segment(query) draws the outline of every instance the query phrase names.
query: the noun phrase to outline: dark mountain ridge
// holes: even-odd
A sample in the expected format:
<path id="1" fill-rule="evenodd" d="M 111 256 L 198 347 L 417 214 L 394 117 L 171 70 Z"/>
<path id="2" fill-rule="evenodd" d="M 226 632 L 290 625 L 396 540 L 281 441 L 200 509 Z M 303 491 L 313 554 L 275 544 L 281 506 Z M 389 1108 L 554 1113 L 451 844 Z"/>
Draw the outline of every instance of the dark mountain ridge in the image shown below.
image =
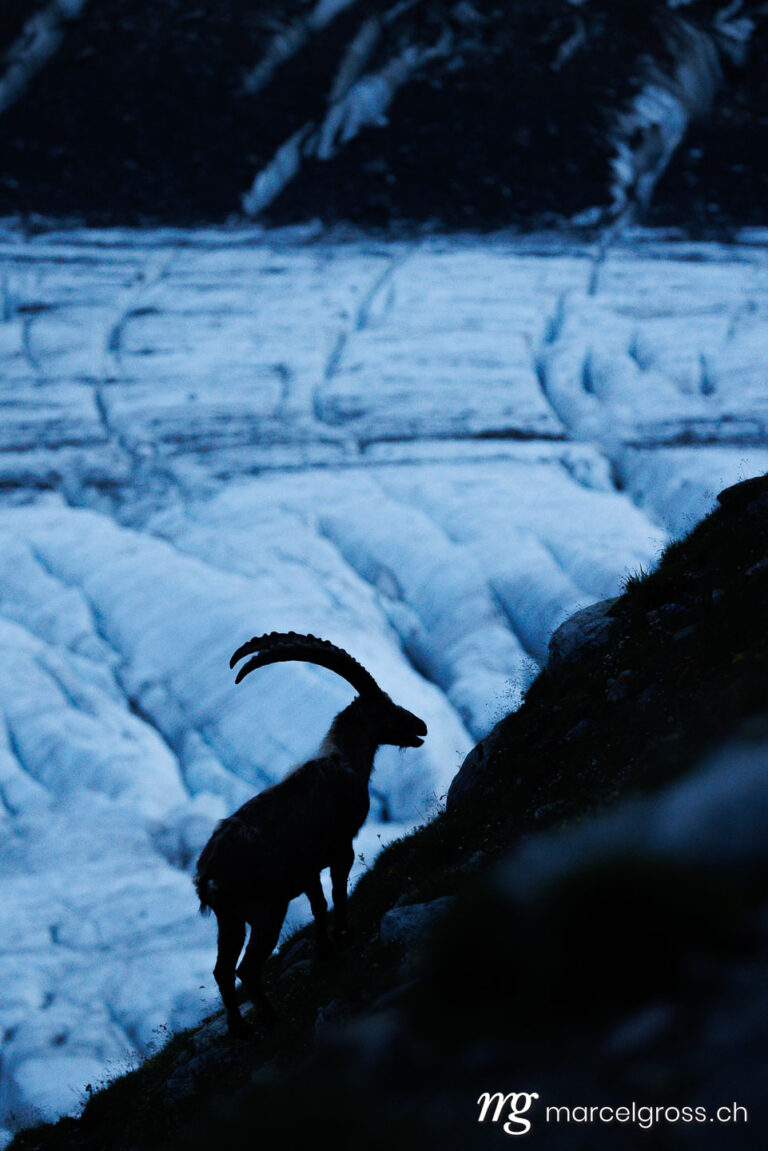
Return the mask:
<path id="1" fill-rule="evenodd" d="M 0 213 L 69 217 L 97 224 L 218 222 L 245 214 L 269 223 L 350 221 L 362 226 L 532 227 L 579 219 L 608 221 L 624 209 L 629 194 L 651 224 L 721 229 L 763 223 L 768 177 L 768 84 L 764 67 L 767 34 L 765 5 L 707 0 L 610 3 L 606 0 L 520 0 L 501 5 L 490 0 L 274 0 L 256 7 L 246 1 L 78 0 L 4 5 L 0 33 Z"/>

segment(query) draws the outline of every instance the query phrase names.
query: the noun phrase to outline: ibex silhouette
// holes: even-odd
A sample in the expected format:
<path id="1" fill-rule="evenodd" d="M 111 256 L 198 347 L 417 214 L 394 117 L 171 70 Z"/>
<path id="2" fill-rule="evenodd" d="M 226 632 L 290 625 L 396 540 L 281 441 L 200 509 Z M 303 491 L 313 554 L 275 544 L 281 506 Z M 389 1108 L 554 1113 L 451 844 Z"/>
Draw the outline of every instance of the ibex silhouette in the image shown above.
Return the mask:
<path id="1" fill-rule="evenodd" d="M 321 870 L 331 867 L 335 939 L 347 934 L 347 880 L 354 858 L 353 841 L 369 810 L 369 781 L 377 748 L 385 743 L 407 748 L 421 746 L 428 729 L 419 717 L 394 703 L 359 662 L 338 646 L 311 635 L 275 632 L 251 639 L 234 653 L 230 667 L 249 654 L 252 658 L 237 673 L 236 683 L 255 669 L 278 661 L 306 661 L 328 668 L 345 678 L 359 693 L 352 703 L 336 716 L 315 757 L 297 767 L 281 781 L 264 790 L 218 824 L 198 860 L 194 882 L 203 910 L 213 909 L 218 923 L 218 951 L 214 974 L 225 1007 L 230 1031 L 240 1035 L 250 1031 L 241 1015 L 235 993 L 235 974 L 239 976 L 265 1024 L 275 1017 L 261 985 L 262 966 L 276 945 L 290 900 L 304 892 L 308 896 L 316 926 L 318 951 L 328 948 L 326 929 L 327 907 L 320 881 Z M 242 963 L 237 967 L 248 923 L 251 933 Z"/>

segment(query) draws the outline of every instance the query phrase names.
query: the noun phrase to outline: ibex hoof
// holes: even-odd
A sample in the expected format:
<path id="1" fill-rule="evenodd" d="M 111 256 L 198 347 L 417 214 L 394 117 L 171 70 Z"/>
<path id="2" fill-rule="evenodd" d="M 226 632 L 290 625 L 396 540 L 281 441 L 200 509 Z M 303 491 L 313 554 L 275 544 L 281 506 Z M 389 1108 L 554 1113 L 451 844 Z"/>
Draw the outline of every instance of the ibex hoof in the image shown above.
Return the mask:
<path id="1" fill-rule="evenodd" d="M 228 1020 L 228 1029 L 230 1037 L 240 1039 L 249 1039 L 254 1037 L 256 1033 L 255 1029 L 252 1024 L 239 1017 Z"/>

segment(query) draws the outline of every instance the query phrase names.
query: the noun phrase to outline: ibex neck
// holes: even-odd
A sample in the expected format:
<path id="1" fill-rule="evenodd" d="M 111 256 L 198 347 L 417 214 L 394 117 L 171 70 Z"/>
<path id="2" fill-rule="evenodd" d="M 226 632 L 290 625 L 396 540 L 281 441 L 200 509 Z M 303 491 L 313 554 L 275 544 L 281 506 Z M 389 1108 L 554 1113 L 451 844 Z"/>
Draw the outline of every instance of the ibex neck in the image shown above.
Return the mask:
<path id="1" fill-rule="evenodd" d="M 323 742 L 322 750 L 327 753 L 334 751 L 341 754 L 359 774 L 367 780 L 371 774 L 374 758 L 379 742 L 364 702 L 359 697 L 336 716 Z"/>

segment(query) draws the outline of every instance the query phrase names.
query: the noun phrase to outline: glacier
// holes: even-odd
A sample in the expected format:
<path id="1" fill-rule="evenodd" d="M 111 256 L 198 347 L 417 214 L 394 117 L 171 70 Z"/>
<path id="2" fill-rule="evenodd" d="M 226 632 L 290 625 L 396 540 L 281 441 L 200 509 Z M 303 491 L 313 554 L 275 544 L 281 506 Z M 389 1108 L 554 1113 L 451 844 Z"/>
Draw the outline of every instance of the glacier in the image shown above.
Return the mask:
<path id="1" fill-rule="evenodd" d="M 311 752 L 352 692 L 337 676 L 305 664 L 269 667 L 235 688 L 228 656 L 246 637 L 274 629 L 314 632 L 348 648 L 393 696 L 425 718 L 431 735 L 419 750 L 381 749 L 374 774 L 372 815 L 356 843 L 358 876 L 385 844 L 437 811 L 466 752 L 513 706 L 545 660 L 550 634 L 574 611 L 619 592 L 627 575 L 652 565 L 663 547 L 709 510 L 722 486 L 768 470 L 768 234 L 754 228 L 731 243 L 694 243 L 636 230 L 609 246 L 578 237 L 489 235 L 379 238 L 316 227 L 49 231 L 29 236 L 11 221 L 0 227 L 0 809 L 3 898 L 0 939 L 0 1142 L 21 1126 L 77 1110 L 88 1092 L 144 1055 L 174 1029 L 194 1024 L 216 1008 L 214 927 L 199 917 L 189 871 L 216 821 Z M 287 933 L 309 917 L 303 898 L 292 906 Z"/>

